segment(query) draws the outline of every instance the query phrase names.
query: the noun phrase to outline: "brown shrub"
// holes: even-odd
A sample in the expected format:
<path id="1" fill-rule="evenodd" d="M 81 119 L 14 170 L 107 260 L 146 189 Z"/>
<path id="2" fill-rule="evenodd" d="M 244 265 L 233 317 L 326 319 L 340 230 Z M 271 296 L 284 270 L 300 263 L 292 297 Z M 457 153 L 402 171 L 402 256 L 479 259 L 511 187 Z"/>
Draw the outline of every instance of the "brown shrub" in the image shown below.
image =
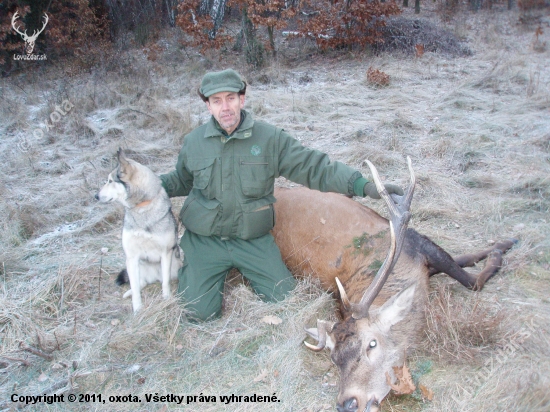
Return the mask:
<path id="1" fill-rule="evenodd" d="M 390 81 L 390 76 L 387 74 L 377 69 L 373 69 L 372 67 L 369 67 L 366 74 L 368 83 L 378 87 L 387 86 L 389 85 Z"/>

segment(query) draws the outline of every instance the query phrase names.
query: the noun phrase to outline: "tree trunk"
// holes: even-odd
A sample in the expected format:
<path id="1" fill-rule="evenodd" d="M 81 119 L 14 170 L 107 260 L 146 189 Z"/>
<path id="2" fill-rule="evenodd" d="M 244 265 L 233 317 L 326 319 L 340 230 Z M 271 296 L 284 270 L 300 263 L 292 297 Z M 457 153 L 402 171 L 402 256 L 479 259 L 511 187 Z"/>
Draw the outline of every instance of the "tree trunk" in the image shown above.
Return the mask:
<path id="1" fill-rule="evenodd" d="M 403 7 L 408 7 L 409 6 L 408 1 L 409 0 L 403 0 Z"/>
<path id="2" fill-rule="evenodd" d="M 170 27 L 175 27 L 175 19 L 177 2 L 173 0 L 165 0 L 166 11 L 168 19 L 168 24 L 169 22 Z"/>
<path id="3" fill-rule="evenodd" d="M 420 12 L 420 0 L 415 0 L 415 14 L 419 14 Z"/>
<path id="4" fill-rule="evenodd" d="M 264 64 L 264 46 L 256 39 L 256 29 L 248 16 L 247 8 L 245 5 L 242 9 L 242 18 L 241 29 L 247 63 L 254 68 L 261 68 Z"/>
<path id="5" fill-rule="evenodd" d="M 277 51 L 276 53 L 276 51 L 274 39 L 274 26 L 267 26 L 268 34 L 269 38 L 269 42 L 272 49 L 272 55 L 275 59 Z"/>
<path id="6" fill-rule="evenodd" d="M 212 29 L 209 34 L 210 39 L 214 39 L 218 31 L 222 24 L 225 13 L 225 7 L 227 0 L 214 0 L 211 11 L 210 15 L 214 23 L 214 27 Z"/>
<path id="7" fill-rule="evenodd" d="M 199 10 L 199 14 L 200 16 L 204 16 L 208 14 L 208 13 L 211 8 L 211 1 L 209 0 L 201 0 Z"/>

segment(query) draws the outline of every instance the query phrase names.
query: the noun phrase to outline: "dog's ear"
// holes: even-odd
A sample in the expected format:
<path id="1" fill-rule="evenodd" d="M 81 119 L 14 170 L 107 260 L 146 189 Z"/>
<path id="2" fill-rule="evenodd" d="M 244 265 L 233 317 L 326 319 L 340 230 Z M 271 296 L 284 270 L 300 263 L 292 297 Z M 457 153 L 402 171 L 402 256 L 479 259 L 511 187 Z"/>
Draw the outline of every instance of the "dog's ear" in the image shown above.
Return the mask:
<path id="1" fill-rule="evenodd" d="M 120 179 L 124 179 L 124 178 L 128 179 L 131 175 L 133 170 L 132 166 L 128 160 L 122 148 L 118 148 L 117 155 L 119 164 L 119 168 L 118 176 Z"/>
<path id="2" fill-rule="evenodd" d="M 127 164 L 127 159 L 126 155 L 124 151 L 120 146 L 117 152 L 117 158 L 119 162 L 119 163 L 126 162 Z"/>

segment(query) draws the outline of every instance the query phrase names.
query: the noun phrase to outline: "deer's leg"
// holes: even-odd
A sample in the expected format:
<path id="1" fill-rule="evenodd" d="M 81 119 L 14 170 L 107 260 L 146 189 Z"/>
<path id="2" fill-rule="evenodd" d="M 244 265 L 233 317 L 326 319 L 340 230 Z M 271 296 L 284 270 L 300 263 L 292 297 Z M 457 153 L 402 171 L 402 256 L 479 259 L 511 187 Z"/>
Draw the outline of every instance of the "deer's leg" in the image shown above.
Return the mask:
<path id="1" fill-rule="evenodd" d="M 498 243 L 494 246 L 492 251 L 489 252 L 484 269 L 478 274 L 476 282 L 472 290 L 481 290 L 489 278 L 493 275 L 500 269 L 502 261 L 502 255 L 514 245 L 518 241 L 514 239 L 510 239 Z"/>
<path id="2" fill-rule="evenodd" d="M 481 252 L 461 255 L 453 258 L 456 263 L 462 268 L 467 267 L 473 266 L 480 261 L 488 257 L 494 250 L 499 250 L 504 253 L 514 245 L 518 241 L 512 240 L 505 240 L 507 241 L 498 242 L 492 247 Z"/>
<path id="3" fill-rule="evenodd" d="M 489 278 L 497 272 L 500 267 L 502 260 L 502 254 L 512 247 L 516 242 L 515 240 L 507 240 L 496 244 L 491 248 L 485 251 L 479 253 L 459 256 L 455 261 L 448 253 L 425 236 L 419 234 L 415 231 L 409 230 L 408 239 L 410 245 L 414 244 L 416 248 L 427 260 L 430 276 L 434 274 L 442 272 L 447 274 L 469 289 L 480 290 Z M 477 275 L 472 274 L 462 269 L 462 266 L 470 266 L 487 257 L 487 261 L 483 270 Z"/>

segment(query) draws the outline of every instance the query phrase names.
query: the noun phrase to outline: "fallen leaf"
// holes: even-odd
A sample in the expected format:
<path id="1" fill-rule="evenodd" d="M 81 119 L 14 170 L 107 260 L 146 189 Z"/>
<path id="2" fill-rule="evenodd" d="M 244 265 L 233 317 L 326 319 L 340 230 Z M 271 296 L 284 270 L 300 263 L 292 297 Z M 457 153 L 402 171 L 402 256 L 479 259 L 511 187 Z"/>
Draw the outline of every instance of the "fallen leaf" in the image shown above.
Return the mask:
<path id="1" fill-rule="evenodd" d="M 320 219 L 320 223 L 324 225 L 325 223 L 326 225 L 326 220 L 322 218 Z"/>
<path id="2" fill-rule="evenodd" d="M 43 382 L 49 379 L 48 376 L 43 373 L 41 373 L 38 378 L 37 378 L 39 382 Z"/>
<path id="3" fill-rule="evenodd" d="M 265 381 L 263 380 L 267 377 L 268 373 L 267 369 L 263 369 L 259 375 L 255 378 L 254 377 L 254 382 L 258 382 Z"/>
<path id="4" fill-rule="evenodd" d="M 419 388 L 421 392 L 423 398 L 428 400 L 431 401 L 433 400 L 434 396 L 434 392 L 430 389 L 424 385 L 420 384 L 419 383 Z"/>
<path id="5" fill-rule="evenodd" d="M 179 344 L 176 346 L 177 351 L 178 350 L 182 350 L 183 349 L 183 345 Z"/>
<path id="6" fill-rule="evenodd" d="M 265 316 L 260 320 L 263 322 L 268 324 L 277 325 L 282 323 L 282 319 L 278 317 L 273 315 L 268 315 L 270 316 Z"/>
<path id="7" fill-rule="evenodd" d="M 412 380 L 409 369 L 407 367 L 405 363 L 402 367 L 393 367 L 394 373 L 396 377 L 396 384 L 392 384 L 390 376 L 386 371 L 386 380 L 388 384 L 395 392 L 398 395 L 410 394 L 414 392 L 416 388 Z"/>
<path id="8" fill-rule="evenodd" d="M 117 326 L 120 322 L 120 320 L 118 319 L 114 319 L 111 321 L 111 325 L 113 326 Z"/>
<path id="9" fill-rule="evenodd" d="M 143 385 L 145 383 L 146 379 L 147 378 L 142 377 L 138 379 L 137 382 L 138 384 Z"/>
<path id="10" fill-rule="evenodd" d="M 101 253 L 104 254 L 108 253 L 109 249 L 107 247 L 103 247 L 102 249 L 101 247 Z"/>

